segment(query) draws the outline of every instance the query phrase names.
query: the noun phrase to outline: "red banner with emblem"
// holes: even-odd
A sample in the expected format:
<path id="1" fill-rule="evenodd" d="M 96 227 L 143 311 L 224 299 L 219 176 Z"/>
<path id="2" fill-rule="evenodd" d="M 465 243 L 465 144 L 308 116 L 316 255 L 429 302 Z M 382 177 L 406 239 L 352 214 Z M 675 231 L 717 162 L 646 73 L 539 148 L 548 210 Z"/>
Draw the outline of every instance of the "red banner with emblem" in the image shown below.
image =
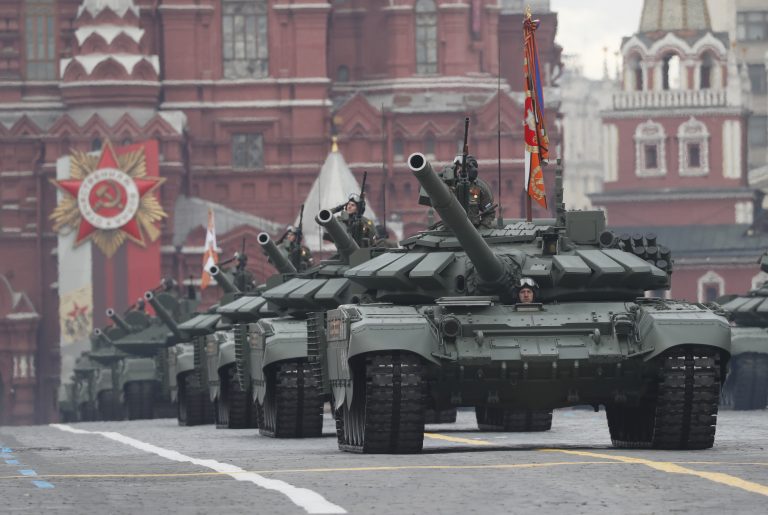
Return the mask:
<path id="1" fill-rule="evenodd" d="M 529 11 L 524 18 L 524 68 L 525 90 L 524 118 L 525 160 L 525 182 L 528 195 L 539 204 L 546 209 L 547 203 L 542 166 L 547 164 L 549 156 L 549 142 L 545 126 L 543 108 L 544 104 L 535 34 L 540 21 L 532 19 Z"/>

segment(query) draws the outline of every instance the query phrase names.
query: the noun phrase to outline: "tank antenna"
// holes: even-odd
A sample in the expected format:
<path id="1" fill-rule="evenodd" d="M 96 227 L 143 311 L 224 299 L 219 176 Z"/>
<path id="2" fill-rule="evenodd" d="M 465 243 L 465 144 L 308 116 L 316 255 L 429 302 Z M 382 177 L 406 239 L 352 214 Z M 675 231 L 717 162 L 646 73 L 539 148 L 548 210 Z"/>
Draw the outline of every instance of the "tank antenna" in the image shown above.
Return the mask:
<path id="1" fill-rule="evenodd" d="M 382 225 L 386 231 L 387 218 L 386 215 L 387 201 L 386 195 L 387 183 L 388 183 L 386 175 L 387 139 L 385 114 L 384 109 L 384 105 L 382 102 L 381 107 L 381 116 L 382 138 L 382 216 Z"/>
<path id="2" fill-rule="evenodd" d="M 497 72 L 498 76 L 497 91 L 497 149 L 498 161 L 497 165 L 498 185 L 498 211 L 497 224 L 499 228 L 503 228 L 502 190 L 501 171 L 501 102 L 500 98 L 501 94 L 501 72 L 500 68 L 501 64 L 501 49 L 500 38 L 497 37 Z"/>

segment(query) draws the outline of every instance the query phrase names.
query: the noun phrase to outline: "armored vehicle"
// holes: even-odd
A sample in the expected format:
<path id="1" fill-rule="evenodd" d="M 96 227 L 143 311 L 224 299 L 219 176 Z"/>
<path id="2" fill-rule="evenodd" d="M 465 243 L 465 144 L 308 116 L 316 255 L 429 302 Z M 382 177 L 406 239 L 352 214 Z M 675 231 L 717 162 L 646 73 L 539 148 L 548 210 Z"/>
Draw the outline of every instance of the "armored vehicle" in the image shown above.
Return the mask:
<path id="1" fill-rule="evenodd" d="M 725 406 L 738 410 L 764 409 L 768 403 L 768 282 L 742 296 L 732 295 L 718 300 L 734 325 L 732 329 L 732 354 L 729 366 L 729 372 L 723 387 L 721 403 Z M 761 270 L 768 273 L 768 254 L 764 254 L 761 259 Z"/>
<path id="2" fill-rule="evenodd" d="M 701 304 L 642 297 L 645 291 L 669 288 L 671 265 L 642 236 L 625 242 L 606 231 L 602 211 L 566 211 L 562 205 L 562 180 L 559 176 L 557 219 L 503 222 L 496 228 L 476 228 L 467 217 L 466 210 L 421 154 L 410 155 L 408 163 L 443 222 L 401 242 L 404 250 L 391 250 L 345 272 L 345 277 L 362 286 L 375 303 L 342 306 L 328 312 L 325 324 L 329 373 L 340 449 L 368 453 L 410 453 L 422 450 L 426 408 L 474 407 L 481 429 L 516 431 L 548 427 L 548 413 L 554 408 L 586 404 L 605 407 L 612 441 L 616 447 L 651 447 L 671 449 L 701 449 L 713 446 L 721 378 L 729 356 L 730 327 L 724 318 Z M 519 279 L 538 283 L 538 300 L 518 303 Z"/>
<path id="3" fill-rule="evenodd" d="M 96 374 L 98 365 L 90 359 L 88 351 L 84 351 L 75 361 L 72 378 L 72 402 L 74 410 L 74 416 L 77 421 L 92 421 L 97 419 L 95 384 Z"/>
<path id="4" fill-rule="evenodd" d="M 95 329 L 92 338 L 92 348 L 88 355 L 91 361 L 97 364 L 94 384 L 98 416 L 99 420 L 122 420 L 124 416 L 120 383 L 120 373 L 121 361 L 128 355 L 116 348 L 113 344 L 114 339 L 121 338 L 124 334 L 122 330 L 114 326 L 108 326 L 103 329 Z"/>
<path id="5" fill-rule="evenodd" d="M 249 320 L 242 315 L 234 330 L 238 368 L 243 384 L 251 383 L 258 411 L 260 433 L 265 436 L 288 438 L 321 436 L 322 430 L 323 405 L 331 393 L 327 382 L 326 351 L 319 346 L 324 341 L 318 333 L 322 328 L 325 311 L 341 304 L 359 302 L 363 289 L 342 276 L 352 263 L 360 263 L 368 260 L 373 252 L 380 249 L 361 248 L 329 210 L 322 210 L 315 220 L 327 230 L 338 251 L 336 255 L 300 273 L 285 259 L 266 233 L 261 233 L 257 238 L 263 250 L 281 273 L 270 278 L 259 298 L 247 299 L 219 308 L 219 312 L 231 318 L 249 311 L 259 315 Z M 277 312 L 279 316 L 263 317 L 265 309 Z"/>

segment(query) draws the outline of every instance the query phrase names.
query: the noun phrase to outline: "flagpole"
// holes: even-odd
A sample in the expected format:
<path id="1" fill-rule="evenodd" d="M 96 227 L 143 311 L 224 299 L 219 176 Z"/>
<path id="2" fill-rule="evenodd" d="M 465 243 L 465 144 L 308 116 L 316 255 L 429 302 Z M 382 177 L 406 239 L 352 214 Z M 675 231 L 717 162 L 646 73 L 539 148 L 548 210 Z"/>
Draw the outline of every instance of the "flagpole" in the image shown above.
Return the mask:
<path id="1" fill-rule="evenodd" d="M 525 174 L 528 178 L 528 182 L 524 185 L 525 189 L 526 209 L 526 222 L 532 222 L 532 201 L 531 197 L 529 193 L 530 182 L 532 175 L 531 170 L 525 170 Z M 525 19 L 532 19 L 532 10 L 530 5 L 527 5 L 525 12 Z M 525 160 L 525 166 L 530 168 L 531 160 Z"/>

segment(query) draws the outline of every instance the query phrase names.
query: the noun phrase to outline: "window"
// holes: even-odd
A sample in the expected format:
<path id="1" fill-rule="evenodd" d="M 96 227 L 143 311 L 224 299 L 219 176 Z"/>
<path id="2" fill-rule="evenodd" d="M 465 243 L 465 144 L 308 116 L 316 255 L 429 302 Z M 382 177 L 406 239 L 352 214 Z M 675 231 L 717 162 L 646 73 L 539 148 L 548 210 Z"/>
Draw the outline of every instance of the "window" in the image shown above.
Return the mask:
<path id="1" fill-rule="evenodd" d="M 267 4 L 266 0 L 245 1 L 241 0 L 223 0 L 222 27 L 222 33 L 223 73 L 226 78 L 255 78 L 268 76 L 267 12 Z"/>
<path id="2" fill-rule="evenodd" d="M 427 158 L 431 159 L 435 159 L 435 138 L 432 133 L 428 133 L 425 138 L 424 147 L 424 153 Z"/>
<path id="3" fill-rule="evenodd" d="M 653 170 L 658 168 L 658 148 L 656 144 L 645 144 L 644 147 L 645 159 L 644 163 L 644 167 L 649 170 Z"/>
<path id="4" fill-rule="evenodd" d="M 437 12 L 434 0 L 417 0 L 415 7 L 416 15 L 416 72 L 419 74 L 432 74 L 437 73 Z"/>
<path id="5" fill-rule="evenodd" d="M 723 294 L 725 287 L 725 281 L 722 276 L 711 270 L 698 279 L 698 302 L 711 302 Z"/>
<path id="6" fill-rule="evenodd" d="M 26 62 L 26 80 L 56 80 L 57 63 L 56 50 L 55 9 L 54 0 L 27 0 L 25 4 L 26 8 L 25 16 Z"/>
<path id="7" fill-rule="evenodd" d="M 95 137 L 91 142 L 91 151 L 100 151 L 102 147 L 102 142 L 100 138 L 99 137 Z"/>
<path id="8" fill-rule="evenodd" d="M 641 65 L 641 58 L 637 55 L 635 55 L 629 59 L 628 65 L 630 73 L 630 77 L 628 78 L 628 82 L 632 84 L 632 90 L 637 91 L 643 90 L 643 71 Z"/>
<path id="9" fill-rule="evenodd" d="M 404 156 L 404 142 L 401 136 L 396 136 L 393 143 L 393 149 L 394 159 L 398 160 L 402 160 Z"/>
<path id="10" fill-rule="evenodd" d="M 705 124 L 691 116 L 690 119 L 679 126 L 677 134 L 679 147 L 679 172 L 681 176 L 688 175 L 705 175 L 709 173 L 709 158 L 708 153 L 709 133 Z"/>
<path id="11" fill-rule="evenodd" d="M 257 133 L 247 133 L 245 134 L 233 134 L 232 139 L 232 166 L 236 169 L 260 169 L 264 167 L 263 158 L 263 138 L 261 134 Z"/>
<path id="12" fill-rule="evenodd" d="M 761 41 L 768 40 L 768 11 L 756 11 L 752 12 L 743 12 L 737 13 L 737 39 L 740 41 Z"/>
<path id="13" fill-rule="evenodd" d="M 748 74 L 752 93 L 755 94 L 764 95 L 768 90 L 767 86 L 766 69 L 765 64 L 748 64 Z"/>
<path id="14" fill-rule="evenodd" d="M 748 120 L 748 142 L 749 146 L 768 146 L 768 116 L 764 115 L 751 115 Z"/>
<path id="15" fill-rule="evenodd" d="M 666 174 L 665 155 L 665 135 L 663 127 L 659 123 L 648 120 L 637 127 L 634 138 L 636 147 L 636 176 L 658 176 Z"/>
<path id="16" fill-rule="evenodd" d="M 699 72 L 699 89 L 710 89 L 712 86 L 712 72 L 714 65 L 714 60 L 709 52 L 703 55 Z"/>
<path id="17" fill-rule="evenodd" d="M 681 64 L 680 57 L 675 54 L 669 54 L 664 57 L 662 65 L 662 89 L 666 90 L 675 89 L 679 89 L 681 86 Z"/>
<path id="18" fill-rule="evenodd" d="M 349 71 L 348 67 L 344 65 L 340 65 L 337 70 L 337 81 L 340 82 L 348 82 L 349 80 Z"/>

